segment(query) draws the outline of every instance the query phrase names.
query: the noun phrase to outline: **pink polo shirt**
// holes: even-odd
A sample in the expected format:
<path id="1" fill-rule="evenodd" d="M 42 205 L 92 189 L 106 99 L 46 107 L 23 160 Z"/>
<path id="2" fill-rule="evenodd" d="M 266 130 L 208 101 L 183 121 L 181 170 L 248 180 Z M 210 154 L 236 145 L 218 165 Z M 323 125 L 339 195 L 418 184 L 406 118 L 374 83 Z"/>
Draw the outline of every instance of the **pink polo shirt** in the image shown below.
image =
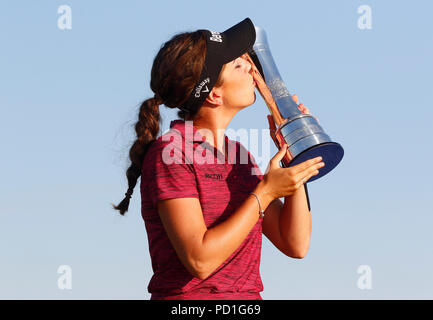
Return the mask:
<path id="1" fill-rule="evenodd" d="M 259 292 L 264 290 L 259 272 L 262 237 L 262 218 L 260 218 L 239 248 L 206 279 L 200 280 L 189 273 L 178 257 L 166 233 L 156 208 L 157 201 L 174 198 L 194 197 L 199 199 L 206 227 L 211 228 L 227 219 L 246 199 L 263 177 L 252 155 L 238 142 L 225 138 L 228 149 L 228 160 L 218 149 L 203 141 L 203 136 L 192 126 L 192 121 L 175 120 L 170 123 L 170 130 L 150 145 L 143 162 L 141 181 L 142 214 L 147 232 L 150 255 L 152 261 L 153 275 L 147 289 L 152 295 L 151 299 L 261 299 Z"/>

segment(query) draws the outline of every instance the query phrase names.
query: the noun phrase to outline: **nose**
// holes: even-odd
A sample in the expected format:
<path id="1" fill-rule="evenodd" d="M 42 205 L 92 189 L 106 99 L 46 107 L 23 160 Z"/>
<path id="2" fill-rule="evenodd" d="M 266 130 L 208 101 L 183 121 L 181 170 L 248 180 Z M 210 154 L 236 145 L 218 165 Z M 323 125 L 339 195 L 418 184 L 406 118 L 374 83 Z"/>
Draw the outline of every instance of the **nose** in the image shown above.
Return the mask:
<path id="1" fill-rule="evenodd" d="M 250 62 L 248 60 L 247 63 L 247 71 L 250 72 L 252 68 L 252 66 Z"/>
<path id="2" fill-rule="evenodd" d="M 252 66 L 249 60 L 244 56 L 242 56 L 243 62 L 246 66 L 246 70 L 249 74 L 250 70 L 251 72 Z"/>

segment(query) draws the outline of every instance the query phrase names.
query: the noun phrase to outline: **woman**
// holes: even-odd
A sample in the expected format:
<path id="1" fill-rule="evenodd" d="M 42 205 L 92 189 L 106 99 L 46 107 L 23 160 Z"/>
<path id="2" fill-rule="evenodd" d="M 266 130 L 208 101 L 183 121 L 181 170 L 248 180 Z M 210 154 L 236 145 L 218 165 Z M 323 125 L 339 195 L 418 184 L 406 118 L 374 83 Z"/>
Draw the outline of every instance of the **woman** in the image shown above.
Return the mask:
<path id="1" fill-rule="evenodd" d="M 263 287 L 259 272 L 262 232 L 285 255 L 296 258 L 304 257 L 309 247 L 311 220 L 303 184 L 323 166 L 320 158 L 312 159 L 291 168 L 280 168 L 279 161 L 284 157 L 287 146 L 283 147 L 270 161 L 266 174 L 262 175 L 250 153 L 238 142 L 228 139 L 223 132 L 237 112 L 255 102 L 255 86 L 253 68 L 244 55 L 255 43 L 255 28 L 248 18 L 222 33 L 207 30 L 178 34 L 164 44 L 154 59 L 150 84 L 155 96 L 142 103 L 136 128 L 137 138 L 130 150 L 131 165 L 126 172 L 129 187 L 124 199 L 116 208 L 122 215 L 128 209 L 129 201 L 138 178 L 141 176 L 142 213 L 148 236 L 150 254 L 154 273 L 148 287 L 152 299 L 259 299 Z M 159 104 L 179 109 L 179 119 L 171 122 L 170 131 L 158 138 L 160 114 Z M 285 197 L 284 205 L 280 200 Z"/>

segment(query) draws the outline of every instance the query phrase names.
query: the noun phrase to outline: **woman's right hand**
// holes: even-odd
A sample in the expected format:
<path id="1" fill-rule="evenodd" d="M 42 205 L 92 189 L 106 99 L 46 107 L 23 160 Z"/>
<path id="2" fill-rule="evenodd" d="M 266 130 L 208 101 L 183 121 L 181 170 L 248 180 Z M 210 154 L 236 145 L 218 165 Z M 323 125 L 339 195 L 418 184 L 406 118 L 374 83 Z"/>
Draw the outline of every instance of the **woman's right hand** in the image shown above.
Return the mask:
<path id="1" fill-rule="evenodd" d="M 287 151 L 287 144 L 286 143 L 270 161 L 262 180 L 266 194 L 273 200 L 279 198 L 292 195 L 305 183 L 313 176 L 317 175 L 319 171 L 325 164 L 321 162 L 322 157 L 313 158 L 294 166 L 286 168 L 281 168 L 280 163 Z"/>

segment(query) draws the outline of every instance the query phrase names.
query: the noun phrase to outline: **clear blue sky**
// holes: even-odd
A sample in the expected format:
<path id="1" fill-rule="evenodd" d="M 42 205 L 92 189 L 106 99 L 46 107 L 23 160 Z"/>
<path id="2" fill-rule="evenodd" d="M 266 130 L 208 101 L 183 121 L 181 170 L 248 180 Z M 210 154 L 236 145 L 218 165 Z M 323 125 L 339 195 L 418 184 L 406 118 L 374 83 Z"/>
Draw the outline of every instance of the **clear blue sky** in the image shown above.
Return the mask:
<path id="1" fill-rule="evenodd" d="M 18 1 L 0 2 L 0 137 L 1 141 L 0 244 L 0 299 L 148 299 L 147 285 L 152 273 L 144 226 L 140 213 L 140 196 L 136 187 L 127 216 L 122 217 L 110 208 L 110 203 L 120 201 L 127 187 L 124 172 L 128 165 L 127 153 L 132 139 L 138 104 L 151 94 L 149 85 L 152 60 L 162 43 L 176 33 L 203 28 L 222 31 L 247 17 L 266 30 L 274 58 L 287 87 L 318 117 L 326 132 L 345 148 L 345 156 L 341 164 L 327 176 L 310 184 L 313 227 L 310 251 L 304 260 L 289 259 L 280 253 L 264 238 L 261 267 L 265 299 L 394 299 L 433 298 L 433 222 L 432 143 L 433 35 L 432 4 L 427 1 L 200 1 Z M 265 129 L 267 108 L 258 94 L 257 103 L 237 114 L 228 128 Z M 65 4 L 72 8 L 72 30 L 60 30 L 57 25 L 58 7 Z M 57 285 L 59 265 L 69 265 L 72 270 L 72 290 L 60 290 Z M 369 265 L 372 272 L 372 289 L 359 290 L 357 267 Z M 368 4 L 372 11 L 372 29 L 358 29 L 358 8 Z M 164 131 L 177 114 L 161 106 Z M 265 171 L 268 159 L 259 165 Z"/>

